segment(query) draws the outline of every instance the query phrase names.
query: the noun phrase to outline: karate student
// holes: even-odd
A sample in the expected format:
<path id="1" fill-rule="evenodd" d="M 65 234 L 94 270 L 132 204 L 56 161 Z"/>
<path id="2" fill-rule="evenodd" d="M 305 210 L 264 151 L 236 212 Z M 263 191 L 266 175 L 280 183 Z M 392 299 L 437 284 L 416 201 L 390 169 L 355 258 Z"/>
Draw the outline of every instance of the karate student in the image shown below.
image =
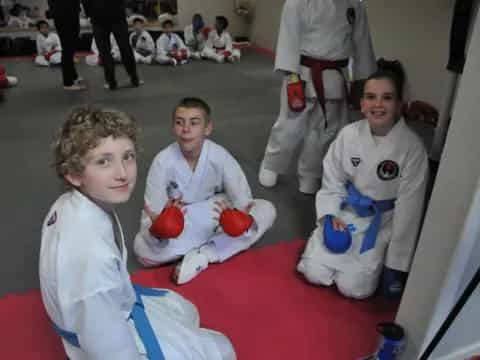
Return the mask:
<path id="1" fill-rule="evenodd" d="M 173 32 L 173 24 L 172 20 L 168 19 L 162 22 L 162 28 L 163 34 L 157 39 L 156 44 L 157 53 L 155 59 L 159 64 L 176 66 L 178 63 L 183 64 L 187 63 L 190 56 L 190 54 L 185 44 L 179 35 Z"/>
<path id="2" fill-rule="evenodd" d="M 367 79 L 361 100 L 361 109 L 366 118 L 344 127 L 330 147 L 323 162 L 324 171 L 322 186 L 316 196 L 316 208 L 318 225 L 309 240 L 297 268 L 305 276 L 306 280 L 314 284 L 328 286 L 335 283 L 340 292 L 348 297 L 362 299 L 374 294 L 383 270 L 382 289 L 385 296 L 397 296 L 401 294 L 412 259 L 421 222 L 428 171 L 428 157 L 422 141 L 407 125 L 400 115 L 402 104 L 402 86 L 395 74 L 379 70 Z"/>
<path id="3" fill-rule="evenodd" d="M 56 65 L 61 64 L 62 56 L 62 49 L 59 36 L 55 33 L 51 32 L 50 31 L 48 22 L 44 20 L 40 20 L 37 24 L 37 29 L 38 31 L 36 39 L 37 56 L 35 58 L 35 62 L 37 65 L 44 66 Z"/>
<path id="4" fill-rule="evenodd" d="M 173 278 L 179 284 L 186 283 L 207 268 L 208 264 L 222 262 L 253 245 L 272 225 L 276 216 L 276 210 L 271 202 L 260 199 L 253 199 L 248 182 L 240 166 L 233 156 L 224 148 L 208 139 L 213 127 L 209 106 L 203 100 L 196 98 L 183 98 L 174 110 L 173 129 L 177 140 L 155 156 L 147 176 L 145 195 L 145 208 L 141 215 L 141 225 L 134 242 L 134 250 L 140 262 L 146 266 L 153 266 L 180 260 L 174 271 Z"/>
<path id="5" fill-rule="evenodd" d="M 199 327 L 199 314 L 194 305 L 170 290 L 146 288 L 132 284 L 127 269 L 127 249 L 115 207 L 128 201 L 135 185 L 137 173 L 136 157 L 137 145 L 137 129 L 135 121 L 127 115 L 118 111 L 89 108 L 82 108 L 73 111 L 59 133 L 55 146 L 55 164 L 57 173 L 70 189 L 58 198 L 49 211 L 43 224 L 39 266 L 41 291 L 43 302 L 54 329 L 60 335 L 69 360 L 163 360 L 191 359 L 210 360 L 235 360 L 235 353 L 228 339 L 220 333 Z"/>
<path id="6" fill-rule="evenodd" d="M 241 56 L 239 49 L 234 49 L 231 35 L 226 30 L 228 26 L 228 19 L 223 16 L 216 16 L 215 29 L 209 32 L 207 40 L 203 51 L 202 52 L 202 57 L 222 63 L 226 61 L 229 62 L 239 61 Z"/>
<path id="7" fill-rule="evenodd" d="M 315 194 L 319 187 L 322 174 L 321 163 L 329 145 L 339 131 L 348 121 L 346 74 L 349 57 L 353 62 L 352 67 L 354 80 L 366 79 L 375 69 L 375 62 L 365 10 L 360 0 L 320 0 L 316 1 L 302 0 L 287 0 L 284 5 L 281 18 L 274 69 L 284 75 L 281 91 L 281 100 L 279 116 L 272 128 L 259 173 L 259 181 L 263 186 L 270 187 L 275 186 L 279 174 L 286 173 L 296 148 L 303 142 L 303 148 L 298 161 L 299 191 L 308 194 Z"/>
<path id="8" fill-rule="evenodd" d="M 130 35 L 129 41 L 131 46 L 134 51 L 134 54 L 136 62 L 139 63 L 151 64 L 153 56 L 155 52 L 155 44 L 153 39 L 149 33 L 143 29 L 144 23 L 144 19 L 138 17 L 133 20 L 134 31 Z"/>
<path id="9" fill-rule="evenodd" d="M 197 13 L 193 15 L 192 19 L 192 23 L 185 27 L 184 31 L 185 43 L 191 54 L 193 59 L 201 59 L 201 54 L 204 48 L 207 37 L 208 39 L 209 28 L 205 26 L 203 19 L 201 15 Z"/>
<path id="10" fill-rule="evenodd" d="M 85 63 L 91 66 L 95 66 L 102 65 L 102 63 L 97 45 L 94 37 L 93 36 L 91 46 L 91 50 L 92 54 L 85 56 Z M 111 33 L 110 37 L 110 41 L 111 55 L 115 63 L 121 63 L 121 54 L 114 36 Z"/>

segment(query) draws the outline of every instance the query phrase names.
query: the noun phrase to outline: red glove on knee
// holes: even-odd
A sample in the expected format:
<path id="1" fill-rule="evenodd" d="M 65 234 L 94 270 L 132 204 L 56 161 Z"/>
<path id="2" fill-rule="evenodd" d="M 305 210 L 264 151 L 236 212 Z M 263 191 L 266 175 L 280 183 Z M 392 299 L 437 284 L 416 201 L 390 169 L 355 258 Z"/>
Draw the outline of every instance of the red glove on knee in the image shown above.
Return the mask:
<path id="1" fill-rule="evenodd" d="M 225 58 L 225 59 L 229 58 L 232 54 L 233 53 L 229 51 L 225 51 L 224 50 L 223 55 Z"/>
<path id="2" fill-rule="evenodd" d="M 250 214 L 240 211 L 236 209 L 224 209 L 220 215 L 219 221 L 225 233 L 233 237 L 237 237 L 241 235 L 250 228 L 253 223 L 254 219 Z"/>
<path id="3" fill-rule="evenodd" d="M 52 55 L 56 53 L 58 51 L 49 51 L 51 52 L 47 52 L 44 56 L 47 61 L 49 61 Z"/>
<path id="4" fill-rule="evenodd" d="M 178 207 L 174 206 L 170 206 L 165 208 L 155 220 L 152 224 L 149 230 L 151 235 L 159 239 L 163 239 L 174 238 L 178 237 L 182 233 L 184 226 L 184 217 L 182 211 Z"/>
<path id="5" fill-rule="evenodd" d="M 180 60 L 187 60 L 188 58 L 188 54 L 187 49 L 180 49 Z"/>
<path id="6" fill-rule="evenodd" d="M 304 82 L 297 76 L 298 81 L 293 81 L 288 83 L 287 87 L 287 91 L 288 103 L 290 109 L 295 112 L 300 112 L 304 110 L 305 106 L 305 99 Z"/>
<path id="7" fill-rule="evenodd" d="M 1 65 L 0 66 L 0 77 L 4 76 L 6 73 L 5 67 Z"/>

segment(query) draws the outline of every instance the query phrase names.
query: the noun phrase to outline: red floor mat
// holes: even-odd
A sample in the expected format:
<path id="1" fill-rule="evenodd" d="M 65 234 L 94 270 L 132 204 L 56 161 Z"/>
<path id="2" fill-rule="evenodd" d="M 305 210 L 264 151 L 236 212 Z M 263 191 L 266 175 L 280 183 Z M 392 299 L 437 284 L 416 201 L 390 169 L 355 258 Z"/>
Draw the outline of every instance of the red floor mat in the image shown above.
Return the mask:
<path id="1" fill-rule="evenodd" d="M 379 297 L 361 301 L 349 300 L 342 297 L 335 290 L 309 286 L 293 271 L 304 242 L 296 241 L 249 251 L 221 265 L 212 265 L 196 279 L 183 286 L 172 285 L 169 280 L 171 267 L 140 271 L 132 276 L 134 282 L 148 286 L 172 288 L 196 304 L 199 309 L 203 326 L 218 330 L 229 336 L 235 347 L 239 360 L 280 360 L 284 359 L 307 360 L 352 360 L 371 353 L 375 348 L 378 337 L 375 331 L 375 323 L 393 319 L 398 304 L 385 301 Z M 60 341 L 50 328 L 38 291 L 32 291 L 22 295 L 8 295 L 0 300 L 0 318 L 2 322 L 0 329 L 0 360 L 65 360 Z"/>

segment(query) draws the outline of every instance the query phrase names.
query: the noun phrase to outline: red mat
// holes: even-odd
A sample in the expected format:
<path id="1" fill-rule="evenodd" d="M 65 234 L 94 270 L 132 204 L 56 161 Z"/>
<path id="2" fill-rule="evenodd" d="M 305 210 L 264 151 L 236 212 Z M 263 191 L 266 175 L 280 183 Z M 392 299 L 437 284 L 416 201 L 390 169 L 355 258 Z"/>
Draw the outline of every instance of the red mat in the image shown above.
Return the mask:
<path id="1" fill-rule="evenodd" d="M 352 360 L 371 353 L 375 349 L 378 337 L 374 328 L 377 322 L 393 320 L 398 304 L 386 301 L 379 297 L 361 301 L 346 299 L 339 295 L 334 288 L 328 289 L 311 286 L 305 283 L 294 270 L 304 242 L 299 240 L 248 251 L 220 265 L 212 265 L 196 279 L 183 286 L 173 286 L 169 280 L 171 267 L 140 271 L 131 276 L 134 282 L 148 286 L 172 288 L 196 304 L 199 309 L 203 326 L 218 330 L 229 336 L 237 352 L 239 360 L 280 360 L 285 359 Z M 8 295 L 0 300 L 0 318 L 2 322 L 0 329 L 0 360 L 64 360 L 64 352 L 60 340 L 52 331 L 41 301 L 39 291 L 35 290 L 22 295 Z"/>

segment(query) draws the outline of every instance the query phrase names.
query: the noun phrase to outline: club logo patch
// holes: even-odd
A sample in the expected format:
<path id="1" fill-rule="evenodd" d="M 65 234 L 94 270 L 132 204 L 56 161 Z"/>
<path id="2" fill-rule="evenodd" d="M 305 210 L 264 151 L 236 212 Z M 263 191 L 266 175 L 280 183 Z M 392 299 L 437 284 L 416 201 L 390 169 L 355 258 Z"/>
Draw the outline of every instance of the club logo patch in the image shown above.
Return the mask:
<path id="1" fill-rule="evenodd" d="M 391 160 L 384 160 L 378 165 L 377 172 L 378 177 L 382 180 L 388 181 L 397 178 L 399 174 L 399 167 L 397 163 Z"/>
<path id="2" fill-rule="evenodd" d="M 355 24 L 356 16 L 355 9 L 353 7 L 349 7 L 347 10 L 346 14 L 347 20 L 350 25 L 354 25 Z"/>
<path id="3" fill-rule="evenodd" d="M 167 194 L 170 199 L 176 199 L 181 198 L 183 194 L 179 188 L 179 186 L 175 181 L 171 181 L 167 187 Z"/>
<path id="4" fill-rule="evenodd" d="M 56 223 L 57 219 L 57 215 L 56 210 L 51 216 L 47 222 L 47 226 L 50 226 Z"/>
<path id="5" fill-rule="evenodd" d="M 358 157 L 352 157 L 351 160 L 351 162 L 354 167 L 358 167 L 361 161 L 362 160 Z"/>

